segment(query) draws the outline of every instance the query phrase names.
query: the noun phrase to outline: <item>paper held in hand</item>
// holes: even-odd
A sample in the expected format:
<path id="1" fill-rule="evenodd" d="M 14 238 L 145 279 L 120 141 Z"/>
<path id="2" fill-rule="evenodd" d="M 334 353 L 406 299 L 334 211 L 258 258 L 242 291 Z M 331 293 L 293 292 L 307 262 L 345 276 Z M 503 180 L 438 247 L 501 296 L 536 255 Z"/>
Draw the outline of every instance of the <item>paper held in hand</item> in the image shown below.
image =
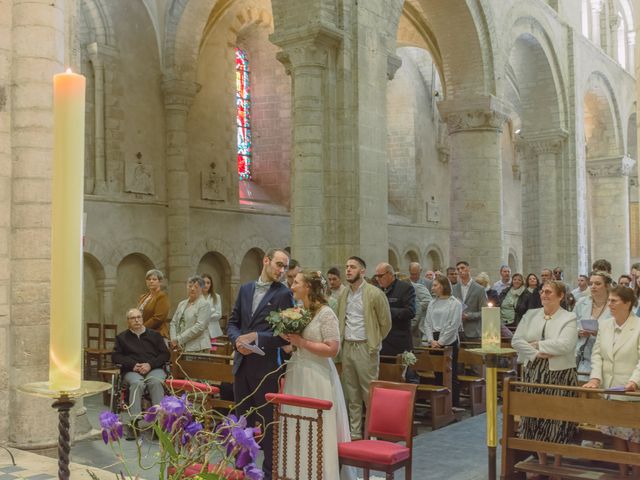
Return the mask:
<path id="1" fill-rule="evenodd" d="M 261 349 L 255 344 L 249 344 L 245 342 L 240 342 L 240 345 L 249 350 L 253 353 L 263 356 L 265 355 L 265 352 Z"/>
<path id="2" fill-rule="evenodd" d="M 580 320 L 580 327 L 581 329 L 586 331 L 597 332 L 598 330 L 598 321 L 593 319 L 587 319 L 585 320 Z"/>

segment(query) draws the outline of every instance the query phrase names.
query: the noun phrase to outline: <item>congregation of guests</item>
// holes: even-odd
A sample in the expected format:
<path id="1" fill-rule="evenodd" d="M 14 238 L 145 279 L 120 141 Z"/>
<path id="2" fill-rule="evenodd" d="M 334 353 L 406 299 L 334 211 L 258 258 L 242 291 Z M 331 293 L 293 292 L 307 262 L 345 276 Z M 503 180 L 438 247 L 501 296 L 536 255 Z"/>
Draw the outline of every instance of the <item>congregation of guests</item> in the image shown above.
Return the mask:
<path id="1" fill-rule="evenodd" d="M 345 396 L 335 397 L 334 371 L 328 367 L 309 373 L 311 379 L 290 373 L 289 393 L 304 394 L 295 390 L 313 384 L 313 375 L 322 375 L 317 385 L 333 385 L 321 391 L 330 401 L 343 402 L 345 414 L 337 416 L 336 436 L 362 439 L 363 419 L 370 383 L 377 378 L 380 355 L 399 355 L 417 347 L 452 348 L 452 398 L 454 407 L 461 406 L 457 358 L 461 342 L 480 342 L 482 308 L 490 305 L 499 308 L 504 340 L 509 338 L 522 364 L 525 382 L 573 386 L 586 381 L 586 387 L 623 385 L 625 390 L 636 391 L 640 377 L 640 321 L 637 317 L 637 295 L 640 290 L 640 264 L 613 281 L 610 265 L 606 260 L 595 261 L 591 273 L 579 275 L 574 288 L 564 280 L 562 268 L 543 268 L 539 275 L 514 273 L 507 264 L 498 268 L 499 279 L 493 284 L 485 271 L 472 276 L 472 266 L 464 259 L 442 272 L 433 269 L 424 273 L 419 262 L 410 263 L 407 276 L 395 271 L 391 264 L 381 261 L 367 278 L 365 261 L 358 256 L 349 257 L 344 268 L 333 267 L 324 274 L 306 271 L 283 250 L 274 249 L 266 253 L 260 278 L 242 286 L 230 316 L 226 333 L 235 350 L 234 366 L 236 398 L 245 398 L 260 384 L 260 394 L 278 389 L 277 381 L 262 382 L 271 370 L 278 370 L 294 344 L 295 352 L 285 363 L 291 366 L 315 365 L 338 356 L 341 363 L 340 390 Z M 168 294 L 160 287 L 165 276 L 156 268 L 146 273 L 147 292 L 140 296 L 137 307 L 127 312 L 128 329 L 116 344 L 121 363 L 136 393 L 142 380 L 157 369 L 158 361 L 168 356 L 167 347 L 187 352 L 210 352 L 212 341 L 225 335 L 220 325 L 223 304 L 209 273 L 188 278 L 185 299 L 178 304 L 171 318 Z M 299 336 L 273 337 L 265 318 L 271 311 L 295 305 L 309 307 L 320 324 Z M 577 427 L 569 422 L 522 418 L 521 434 L 524 438 L 569 443 Z M 156 351 L 152 361 L 149 353 L 129 359 L 122 356 L 133 335 L 140 339 L 146 335 Z M 617 448 L 640 452 L 640 432 L 602 430 L 616 438 Z M 405 380 L 416 383 L 421 380 L 409 368 Z M 131 397 L 130 414 L 140 413 L 135 397 Z M 259 408 L 259 402 L 248 401 L 245 408 Z M 266 357 L 256 357 L 255 349 L 264 350 Z M 271 478 L 267 461 L 264 478 Z M 546 462 L 546 455 L 539 453 L 540 462 Z"/>

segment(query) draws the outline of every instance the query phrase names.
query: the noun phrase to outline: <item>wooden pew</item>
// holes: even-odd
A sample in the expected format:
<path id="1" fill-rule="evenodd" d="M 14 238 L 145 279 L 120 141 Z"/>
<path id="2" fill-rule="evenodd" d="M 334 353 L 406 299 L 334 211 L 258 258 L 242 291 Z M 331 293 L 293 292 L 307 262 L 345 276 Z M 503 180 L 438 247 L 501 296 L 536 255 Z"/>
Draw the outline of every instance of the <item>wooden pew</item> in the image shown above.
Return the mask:
<path id="1" fill-rule="evenodd" d="M 232 369 L 232 357 L 221 355 L 202 353 L 186 353 L 171 351 L 171 376 L 176 379 L 184 379 L 205 380 L 211 384 L 220 385 L 223 383 L 233 384 L 234 380 Z M 212 398 L 209 403 L 210 408 L 228 410 L 234 407 L 234 402 L 217 398 Z"/>
<path id="2" fill-rule="evenodd" d="M 452 355 L 452 347 L 446 347 L 437 349 L 421 347 L 414 350 L 417 360 L 416 364 L 412 367 L 420 377 L 421 381 L 417 389 L 417 400 L 429 400 L 431 411 L 431 425 L 433 430 L 447 425 L 455 420 L 452 408 L 452 371 L 451 367 Z M 435 384 L 435 372 L 442 372 L 442 384 Z"/>
<path id="3" fill-rule="evenodd" d="M 507 377 L 503 392 L 503 426 L 501 480 L 524 479 L 527 473 L 570 479 L 610 480 L 619 478 L 618 464 L 623 464 L 640 466 L 640 453 L 624 452 L 606 448 L 597 448 L 583 447 L 578 444 L 563 444 L 523 439 L 518 437 L 516 431 L 516 417 L 533 417 L 567 421 L 634 428 L 640 428 L 640 402 L 628 402 L 605 400 L 599 395 L 605 391 L 578 387 L 552 387 L 577 392 L 578 397 L 565 397 L 526 392 L 526 387 L 538 385 L 519 382 Z M 522 452 L 546 452 L 550 457 L 547 465 L 539 465 L 537 458 L 521 461 L 517 461 Z M 561 455 L 563 464 L 556 466 L 552 464 L 552 455 Z M 637 392 L 627 395 L 640 396 Z"/>
<path id="4" fill-rule="evenodd" d="M 460 348 L 458 352 L 458 381 L 462 390 L 468 394 L 470 402 L 470 409 L 473 416 L 486 412 L 485 383 L 485 368 L 482 356 L 468 352 L 465 348 Z M 473 371 L 480 371 L 482 375 L 475 375 Z"/>

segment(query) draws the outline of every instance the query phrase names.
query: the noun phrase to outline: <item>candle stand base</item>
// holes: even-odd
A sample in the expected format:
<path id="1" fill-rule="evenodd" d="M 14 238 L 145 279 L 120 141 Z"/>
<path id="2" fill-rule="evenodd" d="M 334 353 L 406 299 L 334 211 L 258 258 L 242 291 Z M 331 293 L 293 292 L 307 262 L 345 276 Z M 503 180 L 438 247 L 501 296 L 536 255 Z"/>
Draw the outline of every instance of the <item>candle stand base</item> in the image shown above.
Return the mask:
<path id="1" fill-rule="evenodd" d="M 498 389 L 497 374 L 498 360 L 500 356 L 512 356 L 516 354 L 515 350 L 508 348 L 482 348 L 478 349 L 469 349 L 469 352 L 484 356 L 483 357 L 486 368 L 486 399 L 488 464 L 488 476 L 489 480 L 496 480 L 497 436 L 497 393 Z"/>
<path id="2" fill-rule="evenodd" d="M 19 391 L 30 395 L 44 398 L 55 399 L 52 407 L 58 411 L 58 478 L 61 480 L 68 480 L 70 477 L 69 462 L 70 446 L 70 410 L 73 406 L 78 398 L 93 395 L 109 389 L 111 385 L 105 382 L 89 381 L 82 381 L 79 389 L 69 391 L 51 390 L 49 382 L 37 382 L 25 384 L 18 387 Z"/>

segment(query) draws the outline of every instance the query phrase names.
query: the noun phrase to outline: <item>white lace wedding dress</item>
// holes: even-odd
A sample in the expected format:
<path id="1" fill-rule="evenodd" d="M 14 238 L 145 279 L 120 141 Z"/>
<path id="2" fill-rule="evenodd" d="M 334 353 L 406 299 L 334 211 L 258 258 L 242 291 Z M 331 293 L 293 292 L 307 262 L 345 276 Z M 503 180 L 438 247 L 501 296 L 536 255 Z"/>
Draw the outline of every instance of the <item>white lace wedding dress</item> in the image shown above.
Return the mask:
<path id="1" fill-rule="evenodd" d="M 339 465 L 337 447 L 338 442 L 350 441 L 348 416 L 340 380 L 332 359 L 316 355 L 305 349 L 296 349 L 287 365 L 284 393 L 333 401 L 332 409 L 323 412 L 323 475 L 321 480 L 356 480 L 355 469 L 346 467 L 338 475 Z M 288 419 L 288 429 L 286 468 L 286 476 L 300 480 L 316 480 L 317 451 L 316 444 L 318 436 L 316 427 L 313 428 L 311 446 L 309 441 L 308 422 L 300 422 L 299 459 L 299 476 L 295 477 L 296 467 L 295 453 L 296 445 L 296 431 L 295 420 Z M 339 329 L 338 320 L 331 308 L 324 305 L 316 314 L 309 325 L 305 329 L 302 336 L 311 341 L 322 342 L 334 340 L 339 341 Z M 284 412 L 315 417 L 314 410 L 291 407 L 287 407 Z M 284 460 L 281 447 L 280 473 L 282 474 Z M 312 462 L 312 474 L 309 478 L 308 461 Z"/>

